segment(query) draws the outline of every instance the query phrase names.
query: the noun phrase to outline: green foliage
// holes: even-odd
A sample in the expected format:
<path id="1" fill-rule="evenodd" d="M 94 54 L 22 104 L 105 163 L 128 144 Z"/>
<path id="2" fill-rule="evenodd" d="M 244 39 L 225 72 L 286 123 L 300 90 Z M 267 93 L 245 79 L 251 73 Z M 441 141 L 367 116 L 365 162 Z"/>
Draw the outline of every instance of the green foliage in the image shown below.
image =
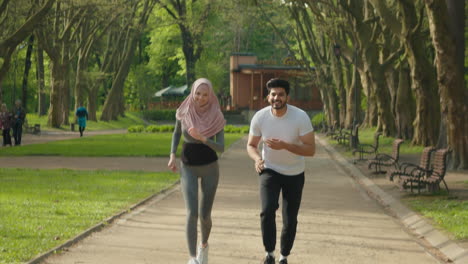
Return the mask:
<path id="1" fill-rule="evenodd" d="M 176 110 L 146 110 L 141 112 L 142 114 L 143 119 L 148 120 L 157 121 L 161 120 L 170 121 L 174 121 L 176 120 L 175 116 L 176 112 Z"/>
<path id="2" fill-rule="evenodd" d="M 249 132 L 249 126 L 242 126 L 226 125 L 224 128 L 224 132 L 227 133 L 242 133 L 244 134 Z"/>
<path id="3" fill-rule="evenodd" d="M 56 170 L 12 169 L 0 168 L 0 184 L 2 188 L 0 195 L 0 263 L 25 263 L 33 257 L 63 243 L 87 229 L 149 196 L 159 192 L 176 182 L 178 178 L 177 174 L 166 172 L 151 173 L 138 171 L 90 171 Z"/>
<path id="4" fill-rule="evenodd" d="M 145 127 L 142 125 L 134 125 L 136 126 L 131 126 L 128 128 L 128 132 L 131 133 L 140 133 L 144 131 L 145 131 Z"/>
<path id="5" fill-rule="evenodd" d="M 314 128 L 318 128 L 321 127 L 322 123 L 324 120 L 324 113 L 322 112 L 319 113 L 314 115 L 311 121 Z"/>
<path id="6" fill-rule="evenodd" d="M 167 132 L 173 132 L 174 128 L 174 125 L 151 125 L 146 127 L 145 132 L 150 133 Z"/>

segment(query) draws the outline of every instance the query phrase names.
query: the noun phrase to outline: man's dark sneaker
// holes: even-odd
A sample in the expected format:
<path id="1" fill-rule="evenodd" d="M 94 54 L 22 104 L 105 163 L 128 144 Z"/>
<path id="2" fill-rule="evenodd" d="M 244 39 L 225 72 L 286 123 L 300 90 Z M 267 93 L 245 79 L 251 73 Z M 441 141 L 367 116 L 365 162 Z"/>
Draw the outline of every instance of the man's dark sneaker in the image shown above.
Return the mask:
<path id="1" fill-rule="evenodd" d="M 284 260 L 280 260 L 279 263 L 280 264 L 288 264 L 288 263 L 287 259 L 282 259 Z"/>
<path id="2" fill-rule="evenodd" d="M 269 256 L 266 256 L 263 263 L 266 264 L 275 264 L 275 258 L 273 256 L 267 255 Z"/>

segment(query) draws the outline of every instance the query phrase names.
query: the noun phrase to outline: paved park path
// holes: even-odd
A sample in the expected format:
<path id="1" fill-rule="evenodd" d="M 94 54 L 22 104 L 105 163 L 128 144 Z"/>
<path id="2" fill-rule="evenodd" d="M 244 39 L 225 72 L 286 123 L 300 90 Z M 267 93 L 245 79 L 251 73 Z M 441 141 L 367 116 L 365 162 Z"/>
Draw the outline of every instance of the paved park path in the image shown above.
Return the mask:
<path id="1" fill-rule="evenodd" d="M 312 158 L 307 158 L 306 180 L 299 220 L 298 232 L 294 248 L 289 260 L 291 264 L 364 263 L 409 263 L 414 264 L 445 263 L 439 251 L 434 249 L 426 240 L 418 238 L 397 218 L 368 195 L 369 190 L 356 183 L 347 168 L 343 167 L 328 145 L 319 140 L 317 146 L 317 154 Z M 185 210 L 182 196 L 177 186 L 162 197 L 155 198 L 119 218 L 108 227 L 87 237 L 61 253 L 49 257 L 41 263 L 52 264 L 177 264 L 185 264 L 188 260 L 184 232 Z M 260 264 L 263 254 L 259 223 L 259 210 L 258 177 L 254 171 L 252 162 L 248 158 L 245 151 L 246 138 L 244 138 L 231 146 L 220 158 L 221 177 L 213 212 L 213 227 L 210 242 L 210 264 Z M 135 169 L 135 162 L 140 162 L 138 168 L 153 171 L 166 170 L 167 159 L 155 158 L 122 158 L 98 159 L 88 159 L 88 169 L 106 168 Z M 40 161 L 30 163 L 42 168 L 57 167 L 57 163 L 64 167 L 73 168 L 73 158 L 48 158 L 38 157 Z M 466 263 L 465 253 L 458 252 L 459 259 L 456 263 Z M 278 230 L 281 226 L 281 218 L 278 213 Z M 0 164 L 4 164 L 8 158 L 0 158 Z M 411 212 L 399 211 L 411 217 Z"/>

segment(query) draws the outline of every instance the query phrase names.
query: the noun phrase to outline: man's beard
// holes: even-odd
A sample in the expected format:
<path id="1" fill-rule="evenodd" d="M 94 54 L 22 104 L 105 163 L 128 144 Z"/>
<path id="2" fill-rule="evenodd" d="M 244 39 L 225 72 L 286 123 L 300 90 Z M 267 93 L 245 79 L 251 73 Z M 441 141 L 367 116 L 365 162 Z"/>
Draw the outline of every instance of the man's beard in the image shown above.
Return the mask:
<path id="1" fill-rule="evenodd" d="M 286 103 L 282 101 L 272 101 L 271 104 L 272 108 L 277 110 L 282 109 L 286 106 Z M 277 104 L 275 103 L 279 102 L 279 104 Z"/>

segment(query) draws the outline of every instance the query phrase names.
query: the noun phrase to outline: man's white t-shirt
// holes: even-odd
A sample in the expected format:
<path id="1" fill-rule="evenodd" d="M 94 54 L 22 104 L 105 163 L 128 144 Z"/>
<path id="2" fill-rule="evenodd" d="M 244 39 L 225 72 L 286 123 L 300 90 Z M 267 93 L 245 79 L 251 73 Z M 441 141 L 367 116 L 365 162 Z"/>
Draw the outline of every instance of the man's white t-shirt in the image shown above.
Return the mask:
<path id="1" fill-rule="evenodd" d="M 304 135 L 313 131 L 313 128 L 309 116 L 302 110 L 294 106 L 287 104 L 287 111 L 282 117 L 277 117 L 273 115 L 271 106 L 266 107 L 258 111 L 252 118 L 250 128 L 250 135 L 257 136 L 261 136 L 262 140 L 271 138 L 275 138 L 290 143 L 299 145 L 303 144 L 299 137 Z M 265 167 L 284 175 L 297 175 L 305 171 L 305 161 L 303 156 L 297 155 L 286 150 L 273 150 L 263 143 L 262 156 Z"/>

